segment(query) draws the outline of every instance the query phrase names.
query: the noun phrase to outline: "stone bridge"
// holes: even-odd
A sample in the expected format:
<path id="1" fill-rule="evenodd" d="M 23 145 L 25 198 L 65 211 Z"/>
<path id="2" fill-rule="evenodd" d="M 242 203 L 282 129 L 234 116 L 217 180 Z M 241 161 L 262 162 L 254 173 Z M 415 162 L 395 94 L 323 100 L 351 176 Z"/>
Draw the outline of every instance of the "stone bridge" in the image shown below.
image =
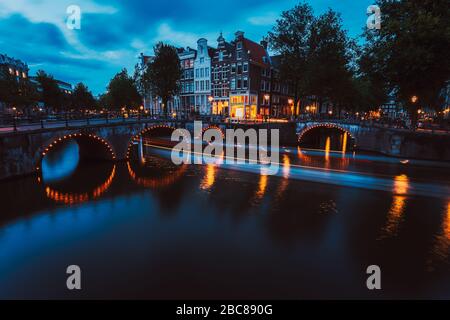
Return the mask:
<path id="1" fill-rule="evenodd" d="M 364 125 L 353 123 L 348 123 L 337 120 L 335 121 L 303 121 L 296 124 L 297 141 L 300 143 L 304 135 L 309 131 L 318 128 L 326 128 L 337 129 L 347 133 L 352 138 L 355 149 L 376 152 L 395 157 L 432 160 L 446 161 L 450 161 L 450 135 L 446 134 L 439 134 L 428 132 L 421 132 Z"/>
<path id="2" fill-rule="evenodd" d="M 194 125 L 192 121 L 168 120 L 141 120 L 143 121 L 109 123 L 39 129 L 5 133 L 0 133 L 0 179 L 37 172 L 40 168 L 42 159 L 51 149 L 69 139 L 75 139 L 80 147 L 80 158 L 91 158 L 117 161 L 126 159 L 133 140 L 145 132 L 158 128 L 163 128 L 170 130 L 177 128 L 184 128 L 193 133 Z M 268 123 L 219 123 L 215 124 L 203 123 L 203 128 L 213 127 L 218 128 L 224 133 L 227 128 L 249 128 L 280 129 L 280 145 L 291 146 L 297 145 L 305 133 L 316 128 L 323 127 L 333 128 L 347 132 L 358 149 L 374 151 L 393 156 L 450 161 L 450 135 L 434 135 L 414 132 L 362 126 L 357 124 L 348 124 L 335 121 L 323 122 L 306 121 L 295 123 L 278 122 Z"/>

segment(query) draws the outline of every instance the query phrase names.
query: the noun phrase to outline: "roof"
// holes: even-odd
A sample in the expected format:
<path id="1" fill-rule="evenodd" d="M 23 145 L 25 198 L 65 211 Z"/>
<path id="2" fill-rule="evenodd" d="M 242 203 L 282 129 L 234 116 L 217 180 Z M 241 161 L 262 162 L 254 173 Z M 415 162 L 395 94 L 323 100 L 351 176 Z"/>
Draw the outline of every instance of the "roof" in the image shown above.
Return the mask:
<path id="1" fill-rule="evenodd" d="M 268 53 L 267 55 L 266 49 L 259 44 L 250 40 L 246 38 L 243 38 L 243 43 L 244 47 L 248 50 L 250 54 L 250 58 L 254 61 L 260 64 L 268 66 L 270 65 L 269 60 L 266 62 L 264 62 L 263 57 L 269 58 Z"/>

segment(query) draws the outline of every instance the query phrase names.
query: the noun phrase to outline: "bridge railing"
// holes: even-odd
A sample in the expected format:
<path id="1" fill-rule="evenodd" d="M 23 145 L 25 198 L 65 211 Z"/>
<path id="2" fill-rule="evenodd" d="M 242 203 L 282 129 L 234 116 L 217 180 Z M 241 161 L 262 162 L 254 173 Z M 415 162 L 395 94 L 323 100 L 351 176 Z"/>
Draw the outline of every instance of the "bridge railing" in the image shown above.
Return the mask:
<path id="1" fill-rule="evenodd" d="M 17 117 L 10 115 L 4 115 L 0 116 L 0 133 L 45 129 L 69 127 L 77 127 L 97 125 L 127 123 L 144 122 L 173 121 L 181 120 L 168 117 L 158 116 L 153 116 L 146 114 L 141 114 L 126 116 L 119 114 L 115 114 L 111 113 L 107 114 L 89 115 L 84 115 L 76 113 L 68 114 L 56 114 L 48 116 L 36 117 Z"/>

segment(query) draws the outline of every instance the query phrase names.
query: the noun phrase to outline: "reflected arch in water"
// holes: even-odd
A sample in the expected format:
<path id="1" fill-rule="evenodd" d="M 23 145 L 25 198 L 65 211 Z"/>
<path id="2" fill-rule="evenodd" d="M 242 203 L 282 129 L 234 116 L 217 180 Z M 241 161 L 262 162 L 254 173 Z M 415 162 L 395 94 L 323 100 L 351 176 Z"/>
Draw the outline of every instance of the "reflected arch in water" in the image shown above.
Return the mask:
<path id="1" fill-rule="evenodd" d="M 54 201 L 59 203 L 70 204 L 74 204 L 86 202 L 90 200 L 97 199 L 108 190 L 112 183 L 116 174 L 116 165 L 113 165 L 112 169 L 109 175 L 105 181 L 91 190 L 84 192 L 70 192 L 59 190 L 59 189 L 48 184 L 44 184 L 41 178 L 37 178 L 39 182 L 43 183 L 46 197 Z"/>
<path id="2" fill-rule="evenodd" d="M 336 130 L 343 133 L 342 139 L 340 142 L 342 145 L 341 150 L 334 150 L 337 151 L 343 151 L 343 152 L 347 151 L 349 145 L 353 149 L 357 147 L 357 142 L 355 136 L 348 130 L 343 127 L 333 123 L 319 123 L 307 127 L 302 130 L 297 136 L 297 141 L 299 145 L 303 144 L 308 137 L 316 132 L 316 130 Z"/>
<path id="3" fill-rule="evenodd" d="M 133 166 L 130 161 L 127 161 L 127 168 L 129 175 L 133 181 L 137 184 L 146 188 L 153 188 L 155 189 L 169 186 L 173 184 L 182 177 L 185 172 L 188 166 L 184 164 L 178 167 L 178 168 L 175 172 L 171 172 L 166 175 L 158 177 L 144 175 L 140 175 L 137 171 Z"/>

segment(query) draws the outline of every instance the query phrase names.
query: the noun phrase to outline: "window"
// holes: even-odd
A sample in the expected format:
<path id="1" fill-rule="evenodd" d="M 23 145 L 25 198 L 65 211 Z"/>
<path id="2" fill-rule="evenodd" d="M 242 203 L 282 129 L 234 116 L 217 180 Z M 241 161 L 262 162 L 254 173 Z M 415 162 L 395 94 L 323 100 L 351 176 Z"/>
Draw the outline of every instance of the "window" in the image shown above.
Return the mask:
<path id="1" fill-rule="evenodd" d="M 242 42 L 238 42 L 237 45 L 237 49 L 242 49 Z"/>
<path id="2" fill-rule="evenodd" d="M 232 80 L 231 78 L 231 82 L 230 84 L 231 90 L 235 90 L 236 88 L 236 80 L 234 77 Z"/>
<path id="3" fill-rule="evenodd" d="M 243 80 L 239 79 L 237 81 L 237 89 L 241 89 L 242 85 L 242 81 Z"/>
<path id="4" fill-rule="evenodd" d="M 242 51 L 238 51 L 237 54 L 237 59 L 242 59 Z"/>
<path id="5" fill-rule="evenodd" d="M 211 75 L 209 74 L 210 70 L 208 66 L 205 70 L 205 77 L 209 77 Z"/>
<path id="6" fill-rule="evenodd" d="M 243 72 L 248 72 L 248 63 L 244 63 L 243 68 Z"/>
<path id="7" fill-rule="evenodd" d="M 195 77 L 197 77 L 198 79 L 199 75 L 199 69 L 196 69 L 195 72 Z"/>
<path id="8" fill-rule="evenodd" d="M 195 81 L 195 91 L 198 91 L 199 89 L 199 81 Z"/>
<path id="9" fill-rule="evenodd" d="M 231 73 L 235 73 L 236 71 L 236 64 L 233 64 L 231 68 Z"/>
<path id="10" fill-rule="evenodd" d="M 242 74 L 242 65 L 240 64 L 238 65 L 237 66 L 237 74 Z"/>
<path id="11" fill-rule="evenodd" d="M 261 82 L 261 90 L 264 91 L 265 91 L 265 86 L 266 88 L 265 83 L 265 82 L 263 79 Z"/>
<path id="12" fill-rule="evenodd" d="M 201 56 L 200 61 L 201 64 L 204 63 L 204 58 L 202 57 Z"/>
<path id="13" fill-rule="evenodd" d="M 222 51 L 220 51 L 219 54 L 219 61 L 223 61 L 224 56 Z"/>
<path id="14" fill-rule="evenodd" d="M 200 77 L 203 78 L 204 76 L 204 68 L 201 68 L 200 71 Z"/>
<path id="15" fill-rule="evenodd" d="M 249 88 L 248 87 L 248 78 L 246 77 L 244 78 L 243 79 L 243 84 L 242 88 L 245 89 Z"/>
<path id="16" fill-rule="evenodd" d="M 206 80 L 205 85 L 206 86 L 205 90 L 210 90 L 210 81 L 208 80 Z"/>

